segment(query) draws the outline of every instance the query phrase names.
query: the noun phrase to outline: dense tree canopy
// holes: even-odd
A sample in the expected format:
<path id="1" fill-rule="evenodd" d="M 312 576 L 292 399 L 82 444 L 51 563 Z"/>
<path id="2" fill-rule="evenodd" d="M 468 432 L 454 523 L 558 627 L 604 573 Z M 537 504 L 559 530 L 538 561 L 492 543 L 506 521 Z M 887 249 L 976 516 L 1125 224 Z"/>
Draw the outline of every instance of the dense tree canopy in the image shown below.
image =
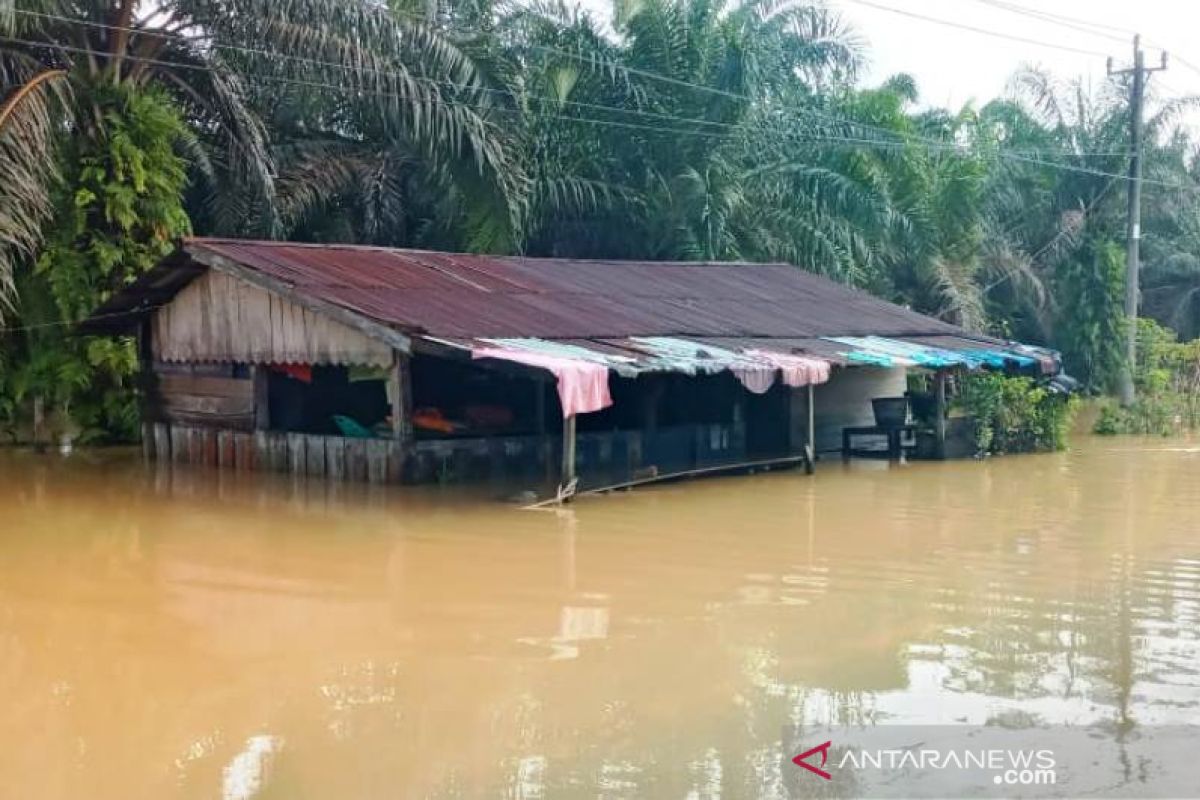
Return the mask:
<path id="1" fill-rule="evenodd" d="M 980 108 L 929 109 L 903 74 L 869 89 L 857 83 L 867 46 L 827 5 L 795 0 L 615 0 L 610 26 L 559 0 L 392 0 L 0 0 L 0 297 L 10 331 L 0 349 L 0 412 L 12 421 L 61 374 L 73 376 L 58 405 L 126 385 L 131 358 L 21 329 L 66 326 L 148 265 L 184 231 L 488 251 L 620 258 L 787 261 L 970 327 L 1057 346 L 1092 387 L 1103 390 L 1120 364 L 1123 211 L 1129 143 L 1124 78 L 1113 78 L 1095 91 L 1016 64 L 1010 93 Z M 1144 300 L 1147 311 L 1189 337 L 1200 333 L 1200 221 L 1195 141 L 1179 121 L 1191 100 L 1151 95 L 1146 159 Z M 99 430 L 115 427 L 116 404 L 106 399 L 95 413 L 71 412 Z"/>

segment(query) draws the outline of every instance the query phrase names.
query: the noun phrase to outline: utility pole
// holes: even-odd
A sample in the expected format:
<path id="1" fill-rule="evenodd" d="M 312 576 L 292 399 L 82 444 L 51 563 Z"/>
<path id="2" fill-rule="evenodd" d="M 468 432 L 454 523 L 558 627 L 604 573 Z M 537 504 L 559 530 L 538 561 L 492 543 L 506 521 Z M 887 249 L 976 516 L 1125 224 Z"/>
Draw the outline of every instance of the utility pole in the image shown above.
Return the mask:
<path id="1" fill-rule="evenodd" d="M 1130 130 L 1131 142 L 1128 195 L 1127 255 L 1125 291 L 1126 341 L 1126 359 L 1121 371 L 1119 392 L 1122 405 L 1129 406 L 1135 401 L 1134 377 L 1136 364 L 1140 258 L 1143 116 L 1145 86 L 1150 73 L 1167 69 L 1167 53 L 1163 51 L 1160 66 L 1145 68 L 1144 52 L 1140 46 L 1140 35 L 1133 38 L 1134 59 L 1131 69 L 1112 70 L 1113 59 L 1109 57 L 1107 69 L 1109 75 L 1132 74 L 1130 106 L 1131 118 Z"/>

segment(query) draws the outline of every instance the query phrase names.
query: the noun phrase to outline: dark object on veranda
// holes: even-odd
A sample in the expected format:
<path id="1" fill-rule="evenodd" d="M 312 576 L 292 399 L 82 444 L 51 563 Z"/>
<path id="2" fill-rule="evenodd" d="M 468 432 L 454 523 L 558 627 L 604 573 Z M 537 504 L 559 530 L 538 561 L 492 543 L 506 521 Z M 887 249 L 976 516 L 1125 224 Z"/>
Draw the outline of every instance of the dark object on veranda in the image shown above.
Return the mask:
<path id="1" fill-rule="evenodd" d="M 935 423 L 937 415 L 937 396 L 931 392 L 910 391 L 905 393 L 909 400 L 913 418 L 918 422 L 931 425 Z"/>
<path id="2" fill-rule="evenodd" d="M 885 397 L 872 399 L 872 404 L 876 425 L 883 428 L 899 427 L 907 424 L 908 420 L 909 401 L 907 397 Z"/>

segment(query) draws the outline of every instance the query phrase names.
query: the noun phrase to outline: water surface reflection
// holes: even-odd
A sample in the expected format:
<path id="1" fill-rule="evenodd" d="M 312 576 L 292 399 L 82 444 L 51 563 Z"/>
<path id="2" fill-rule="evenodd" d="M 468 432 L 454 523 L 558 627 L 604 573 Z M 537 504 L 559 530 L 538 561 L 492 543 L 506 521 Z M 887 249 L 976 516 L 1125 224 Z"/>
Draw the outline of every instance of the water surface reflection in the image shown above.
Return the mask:
<path id="1" fill-rule="evenodd" d="M 386 490 L 203 472 L 146 472 L 133 456 L 64 462 L 11 453 L 0 457 L 0 775 L 0 798 L 228 797 L 784 797 L 782 730 L 815 723 L 1059 722 L 1129 726 L 1194 721 L 1200 701 L 1200 543 L 1195 534 L 1200 506 L 1200 448 L 1185 443 L 1086 440 L 1066 455 L 897 468 L 827 465 L 812 479 L 793 473 L 690 483 L 583 501 L 566 511 L 534 513 L 438 490 Z"/>

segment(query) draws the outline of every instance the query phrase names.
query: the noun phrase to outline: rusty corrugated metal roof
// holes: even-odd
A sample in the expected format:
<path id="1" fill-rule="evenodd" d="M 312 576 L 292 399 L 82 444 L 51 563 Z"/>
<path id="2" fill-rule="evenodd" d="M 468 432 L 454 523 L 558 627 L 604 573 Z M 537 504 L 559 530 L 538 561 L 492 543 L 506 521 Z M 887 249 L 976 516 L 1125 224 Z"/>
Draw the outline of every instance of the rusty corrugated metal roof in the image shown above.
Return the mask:
<path id="1" fill-rule="evenodd" d="M 788 350 L 836 356 L 822 336 L 958 337 L 995 342 L 787 264 L 594 261 L 458 254 L 345 245 L 320 245 L 216 239 L 189 239 L 181 250 L 104 304 L 83 327 L 92 333 L 128 329 L 132 317 L 162 304 L 197 273 L 197 264 L 232 265 L 248 276 L 258 276 L 295 295 L 344 309 L 408 334 L 453 338 L 623 339 L 629 337 L 757 338 L 793 341 Z"/>
<path id="2" fill-rule="evenodd" d="M 961 331 L 950 325 L 788 265 L 629 262 L 487 256 L 334 245 L 317 246 L 231 240 L 192 239 L 184 247 L 192 255 L 211 252 L 313 296 L 406 331 L 439 336 L 579 338 L 650 336 L 818 337 L 836 335 L 953 335 Z"/>

